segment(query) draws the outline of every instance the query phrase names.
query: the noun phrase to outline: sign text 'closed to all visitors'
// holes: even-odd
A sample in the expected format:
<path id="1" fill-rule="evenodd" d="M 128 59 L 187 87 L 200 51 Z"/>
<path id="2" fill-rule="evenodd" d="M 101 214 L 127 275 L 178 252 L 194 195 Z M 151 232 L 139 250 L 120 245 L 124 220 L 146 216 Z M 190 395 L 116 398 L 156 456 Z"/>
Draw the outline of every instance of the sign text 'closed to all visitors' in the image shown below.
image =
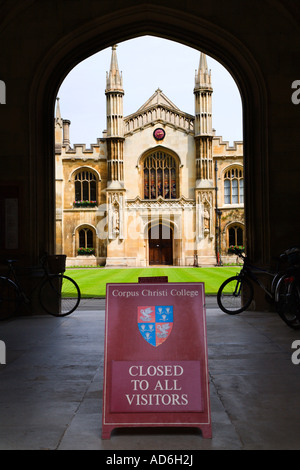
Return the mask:
<path id="1" fill-rule="evenodd" d="M 204 438 L 211 438 L 211 424 L 207 353 L 204 283 L 133 283 L 131 284 L 107 284 L 105 339 L 102 439 L 109 439 L 113 428 L 130 427 L 193 427 L 200 428 Z"/>

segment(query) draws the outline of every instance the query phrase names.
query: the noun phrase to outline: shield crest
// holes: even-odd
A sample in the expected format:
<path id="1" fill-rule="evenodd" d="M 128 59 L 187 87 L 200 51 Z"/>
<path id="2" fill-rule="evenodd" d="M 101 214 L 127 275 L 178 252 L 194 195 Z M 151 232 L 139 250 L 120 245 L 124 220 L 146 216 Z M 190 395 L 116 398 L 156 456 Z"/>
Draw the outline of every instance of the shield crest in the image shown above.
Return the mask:
<path id="1" fill-rule="evenodd" d="M 172 330 L 173 326 L 173 306 L 161 306 L 138 306 L 138 324 L 139 330 L 143 338 L 150 344 L 155 347 L 159 346 L 168 339 Z"/>

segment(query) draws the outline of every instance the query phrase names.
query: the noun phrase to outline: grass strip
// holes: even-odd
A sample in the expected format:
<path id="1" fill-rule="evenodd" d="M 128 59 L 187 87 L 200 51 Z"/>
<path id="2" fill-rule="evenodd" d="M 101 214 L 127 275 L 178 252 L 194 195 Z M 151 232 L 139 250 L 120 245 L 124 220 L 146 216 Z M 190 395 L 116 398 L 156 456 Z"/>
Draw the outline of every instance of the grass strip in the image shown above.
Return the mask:
<path id="1" fill-rule="evenodd" d="M 205 282 L 205 293 L 209 295 L 216 295 L 220 285 L 229 277 L 238 273 L 241 267 L 230 267 L 219 267 L 197 268 L 192 267 L 172 268 L 128 268 L 116 269 L 94 268 L 72 268 L 67 270 L 66 275 L 74 279 L 80 287 L 82 297 L 87 298 L 105 297 L 106 293 L 106 283 L 137 283 L 139 277 L 162 276 L 168 276 L 168 282 Z"/>

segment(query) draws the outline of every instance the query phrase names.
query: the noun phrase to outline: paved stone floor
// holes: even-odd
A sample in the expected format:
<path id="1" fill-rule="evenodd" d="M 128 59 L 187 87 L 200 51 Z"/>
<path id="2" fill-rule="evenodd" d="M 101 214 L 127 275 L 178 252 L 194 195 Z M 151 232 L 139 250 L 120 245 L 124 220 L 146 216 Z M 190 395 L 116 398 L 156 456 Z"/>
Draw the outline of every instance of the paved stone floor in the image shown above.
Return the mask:
<path id="1" fill-rule="evenodd" d="M 300 366 L 294 365 L 291 360 L 293 350 L 291 346 L 294 340 L 300 339 L 300 332 L 291 330 L 275 314 L 269 313 L 248 312 L 237 316 L 227 316 L 218 309 L 213 298 L 207 298 L 207 324 L 212 423 L 213 439 L 203 439 L 199 431 L 184 429 L 137 429 L 115 430 L 110 440 L 101 440 L 101 420 L 103 371 L 104 301 L 84 301 L 79 309 L 69 317 L 57 318 L 46 316 L 22 317 L 0 322 L 0 339 L 6 343 L 7 353 L 6 365 L 0 365 L 0 450 L 45 449 L 78 450 L 171 450 L 300 449 Z"/>

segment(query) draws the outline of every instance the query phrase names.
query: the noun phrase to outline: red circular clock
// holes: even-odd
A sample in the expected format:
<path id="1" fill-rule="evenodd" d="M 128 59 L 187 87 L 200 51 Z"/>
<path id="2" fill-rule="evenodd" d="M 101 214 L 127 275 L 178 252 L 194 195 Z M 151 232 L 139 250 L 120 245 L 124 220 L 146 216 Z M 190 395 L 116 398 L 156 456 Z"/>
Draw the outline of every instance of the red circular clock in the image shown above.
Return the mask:
<path id="1" fill-rule="evenodd" d="M 165 136 L 165 132 L 162 128 L 158 128 L 154 130 L 153 135 L 156 140 L 163 140 Z"/>

